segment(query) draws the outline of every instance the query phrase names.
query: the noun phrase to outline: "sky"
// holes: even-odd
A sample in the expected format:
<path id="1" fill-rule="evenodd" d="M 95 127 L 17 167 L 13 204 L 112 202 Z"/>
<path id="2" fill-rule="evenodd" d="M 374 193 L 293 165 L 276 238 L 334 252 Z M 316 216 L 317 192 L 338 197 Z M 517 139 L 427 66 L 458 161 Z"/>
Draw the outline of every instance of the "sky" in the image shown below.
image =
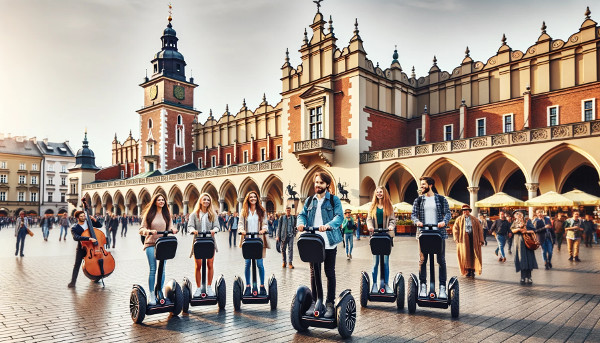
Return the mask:
<path id="1" fill-rule="evenodd" d="M 160 37 L 167 24 L 169 2 L 150 0 L 0 0 L 1 45 L 0 54 L 0 133 L 48 139 L 55 142 L 69 141 L 75 152 L 80 148 L 85 128 L 98 166 L 105 167 L 111 165 L 111 143 L 115 134 L 122 142 L 132 130 L 133 138 L 139 138 L 139 116 L 136 112 L 143 104 L 142 82 L 153 56 L 161 47 Z M 413 65 L 418 77 L 426 75 L 435 54 L 439 68 L 450 72 L 462 62 L 466 45 L 475 61 L 486 61 L 497 53 L 503 32 L 511 49 L 524 51 L 537 41 L 543 21 L 547 24 L 547 32 L 552 38 L 565 40 L 580 29 L 586 7 L 591 5 L 592 19 L 600 19 L 600 6 L 594 7 L 591 1 L 439 0 L 323 0 L 321 10 L 327 19 L 331 16 L 339 50 L 348 45 L 357 18 L 367 57 L 384 69 L 391 64 L 394 45 L 398 46 L 399 62 L 409 76 Z M 300 49 L 305 27 L 311 33 L 310 26 L 317 9 L 312 0 L 173 0 L 173 28 L 177 31 L 179 52 L 185 56 L 187 77 L 193 75 L 198 86 L 195 91 L 195 107 L 202 112 L 199 119 L 203 123 L 211 108 L 215 117 L 220 117 L 228 103 L 231 112 L 236 113 L 245 97 L 248 108 L 255 109 L 262 100 L 263 93 L 273 106 L 281 99 L 281 67 L 284 62 L 286 48 L 290 49 L 290 62 L 294 67 L 300 64 Z"/>

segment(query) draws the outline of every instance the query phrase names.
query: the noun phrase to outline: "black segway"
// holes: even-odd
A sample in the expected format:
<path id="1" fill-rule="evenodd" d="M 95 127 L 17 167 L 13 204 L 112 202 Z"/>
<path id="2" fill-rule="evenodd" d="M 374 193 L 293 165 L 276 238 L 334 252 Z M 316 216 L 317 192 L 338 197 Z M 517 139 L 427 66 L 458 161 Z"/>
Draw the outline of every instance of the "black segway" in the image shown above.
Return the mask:
<path id="1" fill-rule="evenodd" d="M 392 293 L 386 292 L 384 278 L 384 257 L 391 254 L 391 249 L 393 242 L 393 238 L 387 233 L 390 229 L 376 229 L 370 240 L 370 245 L 372 254 L 379 257 L 379 278 L 380 280 L 377 292 L 372 292 L 369 276 L 367 272 L 362 271 L 360 290 L 360 302 L 362 307 L 367 307 L 368 301 L 379 302 L 388 302 L 392 303 L 396 301 L 398 310 L 402 310 L 404 306 L 405 289 L 404 280 L 402 273 L 397 273 L 394 278 L 393 282 Z M 376 284 L 377 280 L 373 280 L 373 284 Z"/>
<path id="2" fill-rule="evenodd" d="M 207 259 L 214 258 L 215 248 L 215 242 L 211 232 L 198 232 L 193 246 L 195 259 L 202 259 L 201 284 L 201 295 L 198 297 L 193 297 L 191 281 L 185 276 L 183 280 L 183 312 L 188 314 L 189 306 L 202 306 L 218 304 L 220 310 L 224 309 L 226 304 L 226 285 L 222 274 L 217 279 L 215 285 L 215 295 L 211 296 L 207 295 Z"/>
<path id="3" fill-rule="evenodd" d="M 307 316 L 305 313 L 310 307 L 313 300 L 311 289 L 306 286 L 300 286 L 297 291 L 292 301 L 291 312 L 290 316 L 292 325 L 297 331 L 302 332 L 306 331 L 310 326 L 333 329 L 337 327 L 339 333 L 343 338 L 347 338 L 351 336 L 355 327 L 356 321 L 356 304 L 349 288 L 342 291 L 334 303 L 335 311 L 333 318 L 324 318 L 326 310 L 324 300 L 317 297 L 313 314 Z M 313 264 L 314 276 L 317 289 L 317 294 L 322 294 L 322 287 L 321 264 L 325 259 L 325 243 L 323 237 L 317 233 L 318 228 L 307 227 L 303 230 L 307 232 L 299 236 L 297 244 L 301 260 Z"/>
<path id="4" fill-rule="evenodd" d="M 448 299 L 438 298 L 435 291 L 435 262 L 434 257 L 441 252 L 442 243 L 443 243 L 442 229 L 438 229 L 437 226 L 430 225 L 426 225 L 422 228 L 430 228 L 426 230 L 422 229 L 419 239 L 422 254 L 428 254 L 428 260 L 430 269 L 429 276 L 429 291 L 426 297 L 420 297 L 418 293 L 419 287 L 419 277 L 412 272 L 409 281 L 407 299 L 409 313 L 414 314 L 416 310 L 416 305 L 423 307 L 443 308 L 444 309 L 451 308 L 451 317 L 456 319 L 459 315 L 459 283 L 456 276 L 451 277 L 447 287 Z"/>
<path id="5" fill-rule="evenodd" d="M 252 274 L 251 295 L 244 295 L 244 283 L 241 276 L 235 276 L 233 287 L 233 303 L 235 311 L 239 311 L 241 307 L 241 303 L 248 304 L 261 304 L 270 303 L 271 310 L 276 310 L 278 298 L 277 287 L 277 282 L 273 274 L 268 281 L 268 289 L 266 295 L 261 295 L 258 290 L 257 269 L 256 260 L 263 258 L 263 243 L 262 238 L 258 237 L 259 233 L 252 233 L 246 232 L 246 237 L 242 244 L 242 252 L 244 259 L 251 259 Z"/>
<path id="6" fill-rule="evenodd" d="M 183 293 L 179 284 L 173 279 L 167 282 L 162 291 L 160 288 L 165 261 L 174 258 L 177 250 L 177 240 L 175 236 L 168 236 L 173 231 L 170 230 L 166 231 L 159 231 L 156 233 L 164 236 L 157 239 L 155 247 L 155 258 L 159 261 L 158 274 L 154 291 L 157 301 L 156 305 L 151 305 L 147 304 L 147 296 L 142 286 L 134 283 L 130 298 L 130 313 L 133 321 L 138 324 L 142 323 L 146 315 L 151 315 L 161 313 L 170 312 L 175 316 L 179 315 L 182 310 L 183 302 Z"/>

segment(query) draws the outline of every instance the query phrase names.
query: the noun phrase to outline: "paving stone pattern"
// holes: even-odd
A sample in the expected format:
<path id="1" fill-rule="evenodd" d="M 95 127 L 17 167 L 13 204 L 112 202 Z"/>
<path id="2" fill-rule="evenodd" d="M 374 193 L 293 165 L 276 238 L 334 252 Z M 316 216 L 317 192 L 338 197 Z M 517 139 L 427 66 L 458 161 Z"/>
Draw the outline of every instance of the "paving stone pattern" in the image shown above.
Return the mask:
<path id="1" fill-rule="evenodd" d="M 26 238 L 24 258 L 14 256 L 15 239 L 13 227 L 0 231 L 0 287 L 3 296 L 0 302 L 0 342 L 134 342 L 265 342 L 308 342 L 341 340 L 336 329 L 331 330 L 312 328 L 306 334 L 299 334 L 291 326 L 289 314 L 292 296 L 299 285 L 309 285 L 309 268 L 295 253 L 295 270 L 282 269 L 280 255 L 269 249 L 265 260 L 266 276 L 275 275 L 279 285 L 279 303 L 276 311 L 270 311 L 269 305 L 243 305 L 240 312 L 233 311 L 231 286 L 235 275 L 243 275 L 244 264 L 240 248 L 229 248 L 225 232 L 217 235 L 219 249 L 214 262 L 216 275 L 224 274 L 227 286 L 227 305 L 223 312 L 216 306 L 190 307 L 190 314 L 171 318 L 166 313 L 147 317 L 142 325 L 133 325 L 129 313 L 129 296 L 132 284 L 139 283 L 147 290 L 148 266 L 137 232 L 137 226 L 132 226 L 126 238 L 117 237 L 116 249 L 110 249 L 117 263 L 115 272 L 107 278 L 105 288 L 91 282 L 81 274 L 75 289 L 67 289 L 72 268 L 76 243 L 71 239 L 59 242 L 57 229 L 52 230 L 48 242 L 44 242 L 39 228 L 34 228 L 35 236 Z M 533 286 L 521 286 L 510 254 L 506 263 L 499 263 L 494 253 L 495 241 L 490 237 L 488 246 L 483 247 L 484 263 L 482 275 L 473 280 L 460 277 L 460 317 L 453 321 L 449 310 L 418 308 L 416 314 L 409 315 L 407 309 L 397 312 L 395 304 L 370 302 L 368 308 L 357 307 L 357 327 L 350 341 L 369 342 L 433 341 L 468 342 L 583 342 L 600 342 L 600 245 L 592 248 L 581 247 L 581 263 L 568 262 L 565 245 L 560 253 L 555 251 L 552 271 L 544 270 L 540 251 L 536 252 L 540 269 L 533 272 Z M 349 287 L 358 303 L 361 270 L 371 271 L 373 260 L 368 245 L 368 238 L 354 242 L 353 260 L 347 261 L 341 243 L 337 255 L 337 293 Z M 403 272 L 405 279 L 418 269 L 417 243 L 414 237 L 396 237 L 391 257 L 390 280 L 396 272 Z M 167 262 L 166 271 L 167 279 L 175 278 L 180 283 L 185 275 L 193 280 L 194 262 L 188 258 L 193 237 L 178 235 L 179 246 L 176 258 Z M 449 240 L 447 244 L 448 277 L 459 274 L 455 244 Z"/>

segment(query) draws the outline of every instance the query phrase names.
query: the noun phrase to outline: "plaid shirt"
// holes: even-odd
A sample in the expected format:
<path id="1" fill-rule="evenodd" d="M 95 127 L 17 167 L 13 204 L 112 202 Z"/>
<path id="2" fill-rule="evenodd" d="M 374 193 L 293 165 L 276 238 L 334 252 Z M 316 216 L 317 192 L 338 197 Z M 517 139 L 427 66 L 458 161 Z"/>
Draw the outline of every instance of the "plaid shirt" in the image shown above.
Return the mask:
<path id="1" fill-rule="evenodd" d="M 448 203 L 445 197 L 435 193 L 434 194 L 437 212 L 437 222 L 445 222 L 446 226 L 448 225 L 451 218 L 451 214 Z M 425 209 L 424 211 L 425 194 L 416 198 L 413 204 L 413 208 L 412 212 L 411 219 L 414 223 L 419 222 L 425 223 Z M 446 240 L 448 236 L 446 230 L 442 230 L 442 237 Z M 418 238 L 420 237 L 422 228 L 418 228 L 418 231 L 416 237 Z"/>

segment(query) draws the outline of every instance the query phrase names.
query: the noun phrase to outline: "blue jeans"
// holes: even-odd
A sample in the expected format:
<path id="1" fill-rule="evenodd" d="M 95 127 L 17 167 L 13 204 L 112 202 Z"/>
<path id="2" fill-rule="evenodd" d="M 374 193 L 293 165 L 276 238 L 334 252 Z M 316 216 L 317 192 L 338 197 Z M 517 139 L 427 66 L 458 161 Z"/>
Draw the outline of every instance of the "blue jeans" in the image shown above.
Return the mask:
<path id="1" fill-rule="evenodd" d="M 23 255 L 24 246 L 24 242 L 27 235 L 27 230 L 28 229 L 24 228 L 19 229 L 17 236 L 16 247 L 15 257 L 19 252 L 19 248 L 20 250 L 20 255 Z"/>
<path id="2" fill-rule="evenodd" d="M 361 229 L 359 225 L 357 225 L 356 234 L 357 239 L 360 239 L 360 229 Z"/>
<path id="3" fill-rule="evenodd" d="M 553 248 L 552 239 L 545 239 L 541 244 L 542 250 L 542 254 L 544 261 L 550 263 L 552 258 Z"/>
<path id="4" fill-rule="evenodd" d="M 497 233 L 496 237 L 497 243 L 498 241 L 498 246 L 496 250 L 496 252 L 500 251 L 500 256 L 503 258 L 505 258 L 505 253 L 504 248 L 506 243 L 507 237 L 502 235 L 498 235 Z"/>
<path id="5" fill-rule="evenodd" d="M 64 235 L 65 241 L 67 236 L 68 231 L 68 227 L 66 226 L 61 226 L 60 235 L 59 234 L 59 239 L 63 237 L 63 232 L 64 230 Z"/>
<path id="6" fill-rule="evenodd" d="M 373 284 L 376 284 L 379 268 L 379 260 L 380 256 L 376 255 L 373 255 L 374 261 L 374 265 L 372 274 L 373 278 Z M 383 277 L 385 284 L 388 284 L 389 280 L 389 255 L 385 255 L 384 258 L 384 273 Z"/>
<path id="7" fill-rule="evenodd" d="M 49 235 L 49 228 L 48 226 L 44 226 L 42 227 L 43 237 L 45 239 L 47 239 Z"/>
<path id="8" fill-rule="evenodd" d="M 157 261 L 154 254 L 155 252 L 155 247 L 151 246 L 146 248 L 145 252 L 148 260 L 149 268 L 149 277 L 148 281 L 149 289 L 149 294 L 154 294 L 156 272 L 157 270 Z M 165 274 L 166 266 L 163 270 L 162 281 L 160 287 L 162 290 L 165 280 Z"/>
<path id="9" fill-rule="evenodd" d="M 344 234 L 344 237 L 346 249 L 346 253 L 347 255 L 352 254 L 353 246 L 353 234 L 351 233 L 348 233 Z"/>
<path id="10" fill-rule="evenodd" d="M 246 285 L 252 285 L 251 272 L 251 260 L 249 259 L 245 259 L 245 271 Z M 255 261 L 257 262 L 256 263 L 259 271 L 260 285 L 264 285 L 265 274 L 264 270 L 263 259 L 259 259 Z"/>

